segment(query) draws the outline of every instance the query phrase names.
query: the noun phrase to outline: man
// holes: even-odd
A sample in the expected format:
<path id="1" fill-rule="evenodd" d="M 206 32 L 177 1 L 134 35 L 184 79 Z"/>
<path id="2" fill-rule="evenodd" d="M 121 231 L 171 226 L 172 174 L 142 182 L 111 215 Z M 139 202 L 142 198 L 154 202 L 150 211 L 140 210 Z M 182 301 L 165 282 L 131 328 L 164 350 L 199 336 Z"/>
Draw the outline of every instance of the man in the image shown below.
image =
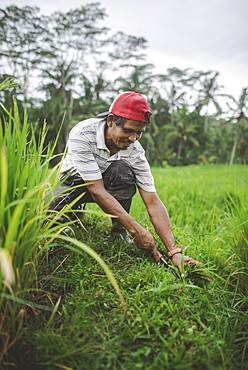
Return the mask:
<path id="1" fill-rule="evenodd" d="M 168 250 L 167 254 L 182 275 L 181 258 L 185 264 L 200 262 L 186 256 L 182 256 L 182 251 L 177 246 L 173 235 L 167 210 L 157 194 L 150 168 L 143 149 L 138 141 L 145 130 L 150 121 L 151 112 L 145 98 L 137 92 L 123 92 L 113 102 L 108 112 L 97 115 L 104 118 L 92 118 L 78 123 L 71 131 L 69 136 L 67 153 L 63 162 L 61 170 L 61 182 L 55 191 L 50 209 L 59 210 L 85 192 L 72 208 L 75 212 L 81 204 L 89 202 L 96 202 L 105 212 L 115 216 L 111 233 L 114 237 L 124 238 L 127 232 L 131 235 L 134 242 L 138 248 L 150 251 L 158 264 L 163 256 L 156 248 L 152 234 L 144 228 L 129 215 L 132 197 L 135 193 L 137 187 L 148 212 L 151 221 L 157 233 Z"/>

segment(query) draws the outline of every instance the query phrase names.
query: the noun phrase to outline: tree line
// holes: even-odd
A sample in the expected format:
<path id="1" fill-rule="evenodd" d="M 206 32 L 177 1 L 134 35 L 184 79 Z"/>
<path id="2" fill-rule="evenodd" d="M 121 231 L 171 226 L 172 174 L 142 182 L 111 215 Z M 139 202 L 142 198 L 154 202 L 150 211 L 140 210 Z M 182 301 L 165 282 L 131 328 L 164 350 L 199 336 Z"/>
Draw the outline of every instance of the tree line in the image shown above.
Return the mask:
<path id="1" fill-rule="evenodd" d="M 248 163 L 248 87 L 243 88 L 238 99 L 226 94 L 218 82 L 219 71 L 201 71 L 190 68 L 184 69 L 173 67 L 165 69 L 164 74 L 155 74 L 155 68 L 146 58 L 147 39 L 118 32 L 113 34 L 107 25 L 107 12 L 96 2 L 65 12 L 57 11 L 48 16 L 41 14 L 39 7 L 25 6 L 21 8 L 13 5 L 0 10 L 0 81 L 11 77 L 20 84 L 9 90 L 0 92 L 0 99 L 7 108 L 11 107 L 13 94 L 17 99 L 20 111 L 27 108 L 30 120 L 37 128 L 37 133 L 46 119 L 48 130 L 47 140 L 54 140 L 62 123 L 57 149 L 58 154 L 63 152 L 70 128 L 79 121 L 107 110 L 115 95 L 126 90 L 139 92 L 145 95 L 153 112 L 152 121 L 141 140 L 150 163 L 157 166 L 172 165 L 183 165 L 203 163 Z"/>

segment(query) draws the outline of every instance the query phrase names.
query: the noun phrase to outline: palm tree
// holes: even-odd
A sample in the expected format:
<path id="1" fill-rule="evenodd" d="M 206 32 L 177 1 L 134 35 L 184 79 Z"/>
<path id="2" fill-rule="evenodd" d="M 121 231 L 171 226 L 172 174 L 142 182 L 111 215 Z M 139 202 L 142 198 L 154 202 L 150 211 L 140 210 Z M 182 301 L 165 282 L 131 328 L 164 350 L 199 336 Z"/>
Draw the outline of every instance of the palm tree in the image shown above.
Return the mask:
<path id="1" fill-rule="evenodd" d="M 57 133 L 66 113 L 66 125 L 62 125 L 61 133 L 58 140 L 57 148 L 58 152 L 63 152 L 67 137 L 68 129 L 68 123 L 71 120 L 74 100 L 73 94 L 75 77 L 75 67 L 73 61 L 67 64 L 63 61 L 60 65 L 54 66 L 53 70 L 44 70 L 42 73 L 43 78 L 47 81 L 40 90 L 45 92 L 47 100 L 43 102 L 42 107 L 39 113 L 40 121 L 42 126 L 44 119 L 47 121 L 49 130 L 47 137 L 48 140 L 52 140 L 56 137 Z"/>
<path id="2" fill-rule="evenodd" d="M 165 99 L 168 101 L 170 114 L 171 114 L 171 125 L 174 125 L 175 113 L 177 109 L 181 107 L 185 104 L 185 100 L 186 92 L 184 88 L 187 86 L 189 86 L 187 77 L 188 69 L 182 70 L 175 68 L 169 68 L 166 75 L 158 75 L 158 79 L 162 84 L 162 88 L 166 94 Z"/>
<path id="3" fill-rule="evenodd" d="M 208 122 L 209 110 L 210 105 L 211 103 L 214 107 L 216 111 L 217 115 L 221 113 L 223 111 L 222 110 L 217 100 L 218 97 L 226 97 L 230 95 L 218 93 L 218 91 L 224 86 L 220 86 L 217 82 L 217 78 L 219 74 L 219 72 L 213 72 L 209 71 L 211 72 L 200 74 L 205 77 L 204 78 L 202 82 L 202 87 L 199 89 L 198 94 L 199 92 L 198 100 L 196 105 L 196 109 L 198 109 L 200 113 L 202 109 L 201 108 L 206 107 L 204 127 L 204 133 L 207 133 L 208 129 L 208 125 L 209 121 Z M 200 78 L 201 76 L 199 76 L 199 80 L 201 83 Z M 213 75 L 212 76 L 209 74 L 213 73 Z"/>
<path id="4" fill-rule="evenodd" d="M 132 69 L 131 73 L 126 77 L 119 77 L 115 79 L 114 84 L 118 85 L 117 90 L 118 92 L 123 91 L 134 91 L 147 95 L 151 92 L 152 87 L 151 87 L 153 79 L 154 79 L 154 75 L 152 75 L 151 70 L 154 66 L 151 64 L 146 64 L 144 65 L 122 65 L 122 68 L 127 67 L 130 69 L 129 67 L 133 68 Z"/>
<path id="5" fill-rule="evenodd" d="M 153 113 L 151 122 L 142 137 L 141 143 L 143 144 L 146 151 L 146 155 L 148 159 L 151 164 L 157 165 L 162 167 L 163 163 L 167 156 L 168 149 L 166 145 L 166 133 L 164 127 L 170 122 L 170 118 L 168 102 L 164 99 L 161 96 L 156 90 L 152 95 L 149 100 L 149 105 Z"/>
<path id="6" fill-rule="evenodd" d="M 246 150 L 248 149 L 247 141 L 248 131 L 248 88 L 243 88 L 240 96 L 238 100 L 233 99 L 235 103 L 236 107 L 233 109 L 233 117 L 231 118 L 231 122 L 233 122 L 235 126 L 234 127 L 235 131 L 234 138 L 230 159 L 230 165 L 232 165 L 233 164 L 236 153 L 239 144 L 241 147 L 241 145 L 245 146 Z"/>
<path id="7" fill-rule="evenodd" d="M 173 83 L 172 82 L 169 89 L 165 88 L 165 89 L 167 96 L 167 100 L 169 104 L 171 116 L 171 125 L 174 125 L 175 117 L 175 113 L 178 108 L 180 108 L 185 101 L 185 96 L 186 92 L 183 91 L 183 92 L 178 91 Z"/>
<path id="8" fill-rule="evenodd" d="M 171 145 L 177 145 L 177 164 L 179 164 L 182 157 L 183 149 L 185 151 L 187 143 L 192 143 L 194 147 L 199 147 L 199 143 L 196 137 L 197 129 L 197 125 L 192 118 L 192 113 L 189 113 L 185 104 L 183 107 L 178 109 L 175 115 L 175 120 L 174 125 L 169 125 L 165 126 L 165 130 L 168 131 L 166 138 L 170 146 Z"/>

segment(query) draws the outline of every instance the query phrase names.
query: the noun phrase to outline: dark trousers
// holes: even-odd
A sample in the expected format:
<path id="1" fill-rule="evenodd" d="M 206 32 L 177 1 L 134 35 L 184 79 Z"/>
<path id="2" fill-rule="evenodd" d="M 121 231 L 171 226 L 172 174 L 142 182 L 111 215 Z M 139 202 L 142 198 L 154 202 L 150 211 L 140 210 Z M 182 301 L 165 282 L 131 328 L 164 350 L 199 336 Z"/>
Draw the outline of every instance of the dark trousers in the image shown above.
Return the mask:
<path id="1" fill-rule="evenodd" d="M 70 207 L 71 211 L 65 216 L 61 222 L 66 222 L 69 220 L 75 220 L 78 216 L 77 211 L 81 208 L 82 204 L 89 203 L 94 201 L 83 179 L 77 175 L 73 176 L 70 176 L 61 180 L 57 185 L 53 193 L 53 197 L 49 207 L 49 214 L 59 211 L 76 199 L 79 195 L 83 193 L 83 195 L 74 205 Z M 118 201 L 128 213 L 131 205 L 131 200 L 136 191 L 136 177 L 129 163 L 123 160 L 114 161 L 103 174 L 103 180 L 106 190 Z"/>

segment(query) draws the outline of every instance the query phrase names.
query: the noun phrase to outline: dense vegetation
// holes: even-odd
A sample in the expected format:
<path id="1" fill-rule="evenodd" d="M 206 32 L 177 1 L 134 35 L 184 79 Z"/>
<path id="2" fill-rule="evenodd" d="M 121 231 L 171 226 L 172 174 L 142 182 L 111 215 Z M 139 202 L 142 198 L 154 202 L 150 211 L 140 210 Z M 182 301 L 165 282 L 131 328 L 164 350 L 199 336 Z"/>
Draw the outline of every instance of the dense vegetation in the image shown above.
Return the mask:
<path id="1" fill-rule="evenodd" d="M 147 39 L 118 32 L 113 35 L 107 25 L 107 12 L 97 3 L 92 3 L 65 13 L 58 11 L 48 16 L 41 14 L 39 8 L 27 6 L 20 8 L 14 5 L 0 10 L 0 46 L 1 78 L 12 77 L 21 84 L 13 88 L 12 94 L 8 91 L 2 92 L 1 98 L 7 108 L 12 106 L 11 96 L 14 92 L 18 100 L 21 114 L 24 107 L 29 107 L 30 120 L 41 129 L 45 118 L 49 129 L 47 141 L 55 138 L 61 123 L 64 119 L 56 150 L 60 154 L 64 149 L 68 130 L 78 121 L 106 110 L 117 93 L 127 90 L 137 91 L 146 95 L 154 114 L 152 123 L 142 139 L 150 163 L 157 166 L 205 163 L 247 163 L 248 157 L 248 104 L 248 96 L 247 85 L 241 90 L 239 99 L 225 93 L 225 89 L 218 84 L 219 71 L 196 71 L 191 68 L 180 70 L 174 66 L 165 69 L 164 74 L 157 75 L 146 56 Z"/>
<path id="2" fill-rule="evenodd" d="M 10 112 L 0 103 L 2 109 L 8 118 L 0 121 L 0 226 L 0 364 L 4 363 L 8 368 L 6 359 L 10 350 L 18 339 L 26 316 L 26 308 L 30 306 L 34 308 L 41 308 L 52 312 L 52 308 L 44 304 L 35 305 L 34 298 L 38 287 L 34 280 L 38 262 L 41 256 L 55 240 L 63 240 L 65 244 L 68 243 L 77 247 L 78 251 L 85 251 L 95 258 L 102 267 L 119 296 L 120 301 L 124 306 L 124 300 L 115 279 L 102 259 L 90 248 L 81 242 L 60 233 L 64 230 L 55 221 L 70 209 L 68 207 L 49 218 L 47 214 L 47 209 L 51 195 L 51 190 L 56 186 L 58 165 L 51 170 L 49 165 L 52 159 L 56 141 L 44 149 L 44 143 L 47 131 L 45 123 L 37 141 L 34 127 L 28 121 L 27 114 L 21 122 L 18 109 L 15 99 L 13 113 Z M 0 85 L 0 90 L 12 85 L 7 81 Z M 48 202 L 44 202 L 46 195 Z"/>

